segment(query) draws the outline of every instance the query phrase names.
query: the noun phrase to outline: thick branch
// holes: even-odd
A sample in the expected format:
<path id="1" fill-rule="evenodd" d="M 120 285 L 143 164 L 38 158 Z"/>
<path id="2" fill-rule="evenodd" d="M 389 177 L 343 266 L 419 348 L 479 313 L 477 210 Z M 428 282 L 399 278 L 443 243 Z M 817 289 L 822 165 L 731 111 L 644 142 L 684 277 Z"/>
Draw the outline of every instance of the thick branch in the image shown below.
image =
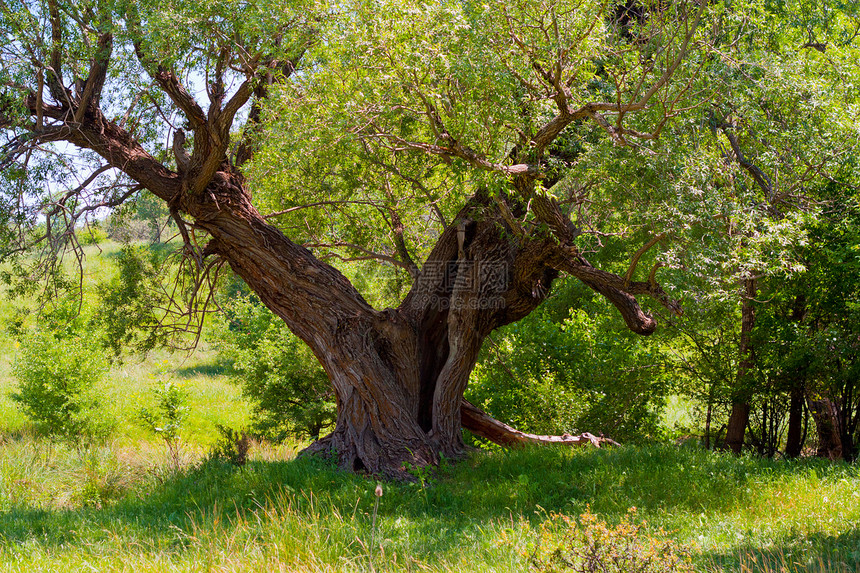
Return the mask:
<path id="1" fill-rule="evenodd" d="M 619 311 L 630 329 L 639 334 L 647 335 L 653 333 L 656 328 L 656 323 L 652 317 L 643 312 L 634 295 L 645 294 L 654 298 L 673 313 L 678 314 L 682 312 L 679 302 L 671 299 L 656 282 L 629 282 L 623 277 L 593 267 L 585 261 L 575 248 L 568 247 L 560 249 L 566 255 L 555 261 L 555 267 L 576 277 L 609 300 Z"/>
<path id="2" fill-rule="evenodd" d="M 135 54 L 146 71 L 167 94 L 173 102 L 186 116 L 192 129 L 196 129 L 206 123 L 206 115 L 196 101 L 183 86 L 174 72 L 166 68 L 147 53 L 142 42 L 144 36 L 140 19 L 136 6 L 132 3 L 127 10 L 126 18 L 129 29 L 135 38 L 133 43 Z"/>
<path id="3" fill-rule="evenodd" d="M 723 131 L 729 141 L 736 158 L 738 162 L 753 178 L 769 200 L 773 194 L 773 186 L 769 177 L 759 168 L 748 160 L 744 155 L 741 149 L 736 135 L 732 133 L 727 129 L 723 129 Z"/>
<path id="4" fill-rule="evenodd" d="M 247 102 L 253 94 L 252 84 L 251 80 L 246 80 L 240 86 L 236 92 L 228 101 L 219 115 L 216 124 L 218 131 L 228 133 L 236 114 Z"/>
<path id="5" fill-rule="evenodd" d="M 105 81 L 113 45 L 113 36 L 110 32 L 100 35 L 97 46 L 83 92 L 78 103 L 78 109 L 75 114 L 75 121 L 80 123 L 91 104 L 95 107 L 98 107 L 101 94 Z"/>
<path id="6" fill-rule="evenodd" d="M 396 210 L 392 208 L 390 212 L 392 229 L 395 246 L 400 259 L 406 266 L 410 274 L 413 279 L 417 278 L 419 273 L 419 269 L 409 253 L 404 236 L 404 226 Z"/>
<path id="7" fill-rule="evenodd" d="M 629 284 L 632 279 L 634 273 L 640 259 L 647 251 L 665 237 L 665 233 L 661 233 L 654 236 L 634 254 L 627 272 L 625 275 L 625 284 Z"/>
<path id="8" fill-rule="evenodd" d="M 48 1 L 49 18 L 51 25 L 52 44 L 50 58 L 50 68 L 47 81 L 51 94 L 54 100 L 61 105 L 67 100 L 65 89 L 63 85 L 62 68 L 62 24 L 59 10 L 56 0 Z"/>
<path id="9" fill-rule="evenodd" d="M 206 116 L 202 109 L 196 101 L 181 83 L 175 73 L 160 66 L 152 76 L 153 78 L 171 99 L 174 103 L 186 116 L 192 129 L 196 129 L 206 124 Z M 139 44 L 136 44 L 134 49 L 139 50 Z"/>

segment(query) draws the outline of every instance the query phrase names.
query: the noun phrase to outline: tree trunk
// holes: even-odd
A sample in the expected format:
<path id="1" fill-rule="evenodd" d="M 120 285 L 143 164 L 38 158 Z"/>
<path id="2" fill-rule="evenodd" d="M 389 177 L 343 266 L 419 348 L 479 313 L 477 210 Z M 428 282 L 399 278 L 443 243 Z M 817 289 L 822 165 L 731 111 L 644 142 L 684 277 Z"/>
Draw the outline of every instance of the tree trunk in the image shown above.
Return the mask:
<path id="1" fill-rule="evenodd" d="M 815 424 L 819 440 L 817 452 L 817 456 L 833 460 L 843 459 L 843 450 L 840 435 L 839 417 L 836 405 L 827 396 L 817 395 L 811 395 L 807 397 L 809 409 Z"/>
<path id="2" fill-rule="evenodd" d="M 803 401 L 803 386 L 799 383 L 795 383 L 791 390 L 790 397 L 788 429 L 787 432 L 785 453 L 787 458 L 795 458 L 799 456 L 802 450 Z"/>
<path id="3" fill-rule="evenodd" d="M 804 440 L 805 438 L 803 428 L 805 420 L 804 411 L 805 379 L 805 368 L 798 368 L 795 372 L 788 374 L 791 378 L 790 391 L 789 417 L 785 453 L 787 458 L 796 458 L 801 454 Z M 802 293 L 795 297 L 791 318 L 798 325 L 803 322 L 806 315 L 806 295 Z"/>
<path id="4" fill-rule="evenodd" d="M 344 276 L 267 224 L 252 206 L 239 176 L 221 178 L 198 196 L 184 196 L 179 207 L 212 237 L 205 254 L 220 254 L 273 312 L 283 319 L 294 333 L 310 346 L 329 376 L 335 390 L 338 412 L 335 430 L 309 447 L 307 452 L 336 455 L 341 468 L 401 476 L 404 463 L 419 465 L 438 463 L 441 455 L 453 460 L 464 454 L 461 429 L 464 418 L 477 433 L 485 432 L 490 418 L 473 407 L 461 418 L 462 398 L 484 338 L 494 329 L 524 317 L 541 303 L 558 273 L 550 264 L 558 255 L 554 241 L 513 242 L 502 221 L 487 214 L 488 199 L 478 196 L 465 207 L 439 240 L 401 306 L 378 311 L 369 306 Z M 507 444 L 557 441 L 573 445 L 580 440 L 528 436 L 495 421 L 492 440 Z M 588 443 L 600 444 L 602 440 L 586 438 Z"/>
<path id="5" fill-rule="evenodd" d="M 753 278 L 743 279 L 744 293 L 742 304 L 742 318 L 739 351 L 740 360 L 738 368 L 736 386 L 726 434 L 726 445 L 735 455 L 740 453 L 744 443 L 744 435 L 749 422 L 750 410 L 750 400 L 752 393 L 749 377 L 755 363 L 754 350 L 751 339 L 751 335 L 755 324 L 755 310 L 753 304 L 757 291 L 757 281 Z"/>

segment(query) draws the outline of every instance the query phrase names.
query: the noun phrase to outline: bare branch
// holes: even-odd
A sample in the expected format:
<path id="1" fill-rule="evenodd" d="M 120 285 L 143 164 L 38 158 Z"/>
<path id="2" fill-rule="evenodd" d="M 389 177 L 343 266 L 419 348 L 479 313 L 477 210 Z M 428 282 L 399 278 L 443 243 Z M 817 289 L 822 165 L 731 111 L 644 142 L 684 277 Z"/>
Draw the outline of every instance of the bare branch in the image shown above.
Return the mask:
<path id="1" fill-rule="evenodd" d="M 510 176 L 528 174 L 537 177 L 540 173 L 540 166 L 522 163 L 513 165 L 508 165 L 492 162 L 483 155 L 466 146 L 461 145 L 458 141 L 450 140 L 452 144 L 446 147 L 403 139 L 393 134 L 379 131 L 367 134 L 364 136 L 388 140 L 400 146 L 391 150 L 406 149 L 416 150 L 433 155 L 437 155 L 447 158 L 462 158 L 472 165 L 484 170 L 502 173 Z"/>
<path id="2" fill-rule="evenodd" d="M 331 201 L 324 201 L 297 206 L 264 215 L 263 218 L 266 219 L 288 214 L 300 210 L 322 206 L 345 205 L 356 205 L 354 204 L 376 206 L 378 205 L 376 203 L 369 201 L 343 200 L 333 200 Z"/>
<path id="3" fill-rule="evenodd" d="M 75 188 L 64 193 L 61 198 L 54 202 L 56 205 L 62 207 L 69 199 L 78 195 L 85 189 L 99 176 L 112 168 L 110 165 L 104 165 L 97 169 Z M 49 211 L 48 216 L 55 214 L 58 211 Z"/>
<path id="4" fill-rule="evenodd" d="M 632 278 L 639 261 L 644 254 L 666 236 L 666 233 L 661 233 L 651 238 L 648 242 L 639 249 L 636 252 L 633 256 L 624 280 L 625 284 L 629 284 Z M 652 271 L 652 276 L 656 271 L 656 266 Z M 652 282 L 650 275 L 649 277 L 649 283 Z"/>
<path id="5" fill-rule="evenodd" d="M 708 6 L 708 2 L 702 1 L 700 7 L 692 24 L 689 28 L 674 60 L 664 71 L 660 79 L 651 86 L 651 88 L 633 105 L 645 107 L 650 100 L 671 78 L 674 74 L 677 68 L 686 56 L 691 41 L 695 33 Z"/>
<path id="6" fill-rule="evenodd" d="M 346 248 L 355 250 L 359 252 L 364 253 L 364 257 L 346 259 L 335 254 L 332 255 L 343 260 L 377 260 L 389 263 L 398 267 L 403 268 L 411 272 L 409 264 L 389 255 L 375 252 L 361 246 L 342 241 L 338 241 L 333 243 L 305 243 L 302 246 L 308 249 L 317 248 L 324 248 L 328 249 L 337 248 Z"/>
<path id="7" fill-rule="evenodd" d="M 448 226 L 447 220 L 438 205 L 438 201 L 433 199 L 430 190 L 419 180 L 404 173 L 395 165 L 380 160 L 375 154 L 371 153 L 366 156 L 366 161 L 382 168 L 409 183 L 426 198 L 438 219 L 443 229 Z"/>

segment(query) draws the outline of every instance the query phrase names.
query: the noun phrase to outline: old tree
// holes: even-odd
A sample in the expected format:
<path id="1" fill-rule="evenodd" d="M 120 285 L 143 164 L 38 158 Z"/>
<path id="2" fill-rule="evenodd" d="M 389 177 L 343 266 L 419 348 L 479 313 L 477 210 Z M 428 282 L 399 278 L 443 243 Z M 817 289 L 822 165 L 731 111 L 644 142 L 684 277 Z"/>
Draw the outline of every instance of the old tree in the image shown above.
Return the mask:
<path id="1" fill-rule="evenodd" d="M 657 285 L 653 247 L 666 233 L 639 226 L 622 271 L 610 272 L 591 265 L 585 255 L 600 252 L 609 220 L 619 216 L 599 208 L 593 191 L 602 187 L 601 158 L 613 153 L 636 200 L 636 160 L 643 157 L 659 166 L 661 132 L 671 129 L 673 119 L 712 96 L 699 82 L 702 69 L 726 63 L 719 49 L 737 40 L 717 24 L 733 18 L 723 7 L 694 2 L 620 4 L 602 1 L 441 2 L 417 6 L 409 2 L 349 2 L 331 6 L 219 0 L 213 2 L 35 1 L 0 1 L 2 71 L 0 77 L 5 255 L 39 248 L 49 257 L 76 245 L 74 233 L 89 218 L 146 190 L 166 204 L 180 227 L 187 259 L 201 277 L 225 262 L 312 350 L 331 380 L 338 401 L 335 430 L 311 446 L 310 451 L 334 453 L 344 468 L 397 473 L 405 460 L 419 466 L 462 455 L 461 427 L 499 443 L 586 440 L 522 434 L 464 402 L 462 397 L 483 342 L 496 329 L 525 317 L 545 299 L 561 272 L 577 278 L 612 302 L 630 329 L 647 336 L 657 325 L 636 299 L 643 294 L 675 313 L 680 307 Z M 407 277 L 407 292 L 397 307 L 377 310 L 329 260 L 375 260 Z M 40 209 L 48 216 L 40 234 L 27 233 Z"/>

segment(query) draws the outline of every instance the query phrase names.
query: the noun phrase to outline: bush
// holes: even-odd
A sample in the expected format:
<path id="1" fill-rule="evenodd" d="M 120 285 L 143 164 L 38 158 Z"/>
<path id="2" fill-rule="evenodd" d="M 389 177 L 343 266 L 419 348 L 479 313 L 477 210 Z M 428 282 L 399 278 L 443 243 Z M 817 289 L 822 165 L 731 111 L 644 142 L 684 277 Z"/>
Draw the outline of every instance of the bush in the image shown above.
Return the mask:
<path id="1" fill-rule="evenodd" d="M 251 430 L 269 440 L 280 441 L 290 435 L 317 438 L 321 432 L 334 424 L 336 412 L 332 387 L 324 371 L 308 347 L 289 331 L 285 323 L 273 314 L 253 296 L 239 296 L 226 305 L 228 315 L 216 335 L 221 348 L 221 357 L 232 362 L 240 378 L 244 395 L 254 403 L 254 423 Z"/>
<path id="2" fill-rule="evenodd" d="M 37 331 L 24 339 L 21 350 L 13 364 L 13 373 L 19 382 L 18 391 L 10 395 L 20 408 L 41 430 L 50 435 L 76 442 L 84 441 L 89 442 L 102 440 L 108 436 L 114 424 L 112 419 L 105 415 L 102 401 L 97 387 L 106 372 L 106 363 L 98 351 L 92 347 L 86 339 L 75 335 L 60 337 L 49 331 Z"/>
<path id="3" fill-rule="evenodd" d="M 466 398 L 495 417 L 521 430 L 540 434 L 581 433 L 603 434 L 621 442 L 645 442 L 663 437 L 659 415 L 666 397 L 672 390 L 664 365 L 667 359 L 661 354 L 659 334 L 645 339 L 631 332 L 611 305 L 584 285 L 570 281 L 558 288 L 555 296 L 522 320 L 498 330 L 484 347 L 480 360 L 471 376 Z"/>
<path id="4" fill-rule="evenodd" d="M 153 391 L 156 401 L 156 405 L 154 409 L 144 407 L 139 410 L 139 416 L 149 430 L 163 439 L 174 468 L 178 471 L 180 467 L 181 457 L 181 431 L 188 414 L 187 397 L 186 393 L 180 385 L 170 380 L 154 386 Z"/>
<path id="5" fill-rule="evenodd" d="M 555 515 L 541 526 L 541 536 L 532 556 L 532 569 L 542 573 L 566 572 L 587 573 L 682 573 L 694 571 L 688 549 L 677 544 L 661 529 L 654 532 L 647 531 L 644 524 L 634 523 L 635 509 L 633 507 L 617 526 L 611 527 L 587 510 L 577 521 L 562 515 Z"/>
<path id="6" fill-rule="evenodd" d="M 104 242 L 108 240 L 108 233 L 100 225 L 93 223 L 77 232 L 78 238 L 82 245 L 96 245 Z"/>

